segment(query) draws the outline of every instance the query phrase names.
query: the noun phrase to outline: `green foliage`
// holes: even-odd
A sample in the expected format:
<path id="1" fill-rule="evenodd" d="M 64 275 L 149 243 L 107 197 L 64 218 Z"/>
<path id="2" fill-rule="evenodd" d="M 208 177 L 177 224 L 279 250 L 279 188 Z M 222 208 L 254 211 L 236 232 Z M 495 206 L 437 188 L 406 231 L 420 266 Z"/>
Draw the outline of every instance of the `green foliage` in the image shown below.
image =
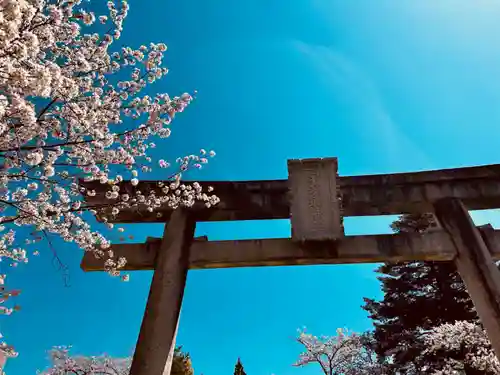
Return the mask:
<path id="1" fill-rule="evenodd" d="M 393 264 L 384 264 L 375 271 L 382 275 L 378 277 L 382 285 L 384 296 L 381 301 L 365 298 L 365 304 L 363 308 L 368 311 L 375 326 L 373 348 L 379 356 L 393 356 L 394 369 L 403 373 L 419 372 L 415 359 L 423 353 L 424 347 L 421 335 L 422 331 L 447 323 L 453 323 L 457 321 L 477 321 L 477 316 L 465 287 L 452 262 L 430 262 L 415 261 Z M 402 233 L 422 233 L 435 225 L 433 215 L 402 215 L 392 226 L 394 231 Z"/>
<path id="2" fill-rule="evenodd" d="M 171 375 L 194 375 L 194 371 L 192 367 L 191 359 L 189 353 L 182 352 L 182 346 L 180 346 L 175 348 L 174 355 L 173 363 L 172 364 Z"/>
<path id="3" fill-rule="evenodd" d="M 234 373 L 234 375 L 246 375 L 246 373 L 240 359 L 239 357 L 235 366 Z"/>
<path id="4" fill-rule="evenodd" d="M 428 230 L 437 226 L 437 224 L 433 215 L 428 213 L 423 214 L 406 214 L 401 216 L 395 221 L 391 224 L 391 228 L 394 232 L 399 233 L 422 233 Z"/>

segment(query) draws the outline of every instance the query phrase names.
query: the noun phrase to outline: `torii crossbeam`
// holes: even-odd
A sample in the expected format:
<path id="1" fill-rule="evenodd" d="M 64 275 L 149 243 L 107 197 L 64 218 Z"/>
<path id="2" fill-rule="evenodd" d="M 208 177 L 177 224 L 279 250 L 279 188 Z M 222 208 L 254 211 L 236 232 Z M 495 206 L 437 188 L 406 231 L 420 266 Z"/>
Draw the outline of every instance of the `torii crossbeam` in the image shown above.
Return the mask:
<path id="1" fill-rule="evenodd" d="M 337 158 L 289 160 L 289 180 L 236 182 L 205 182 L 214 188 L 221 201 L 218 206 L 208 209 L 199 208 L 171 210 L 161 209 L 163 215 L 161 219 L 145 210 L 124 211 L 108 221 L 118 223 L 150 222 L 167 221 L 163 239 L 149 239 L 145 244 L 118 244 L 111 247 L 116 256 L 125 256 L 127 260 L 126 270 L 155 270 L 130 375 L 169 375 L 183 294 L 188 269 L 207 268 L 385 262 L 417 260 L 454 261 L 465 283 L 496 353 L 500 358 L 500 273 L 494 264 L 494 259 L 500 259 L 500 232 L 490 227 L 478 229 L 474 226 L 467 210 L 500 208 L 500 165 L 395 174 L 343 177 L 337 177 Z M 425 234 L 408 234 L 344 237 L 341 217 L 410 213 L 433 212 L 442 226 Z M 204 239 L 193 239 L 196 221 L 213 221 L 275 219 L 291 218 L 292 238 L 237 241 L 208 241 Z M 97 183 L 86 183 L 85 187 L 96 190 L 96 196 L 86 198 L 91 205 L 105 204 L 106 187 Z M 144 181 L 135 187 L 127 182 L 120 185 L 121 192 L 158 190 L 156 181 Z M 104 271 L 104 259 L 97 260 L 90 254 L 85 254 L 81 267 L 86 271 Z"/>

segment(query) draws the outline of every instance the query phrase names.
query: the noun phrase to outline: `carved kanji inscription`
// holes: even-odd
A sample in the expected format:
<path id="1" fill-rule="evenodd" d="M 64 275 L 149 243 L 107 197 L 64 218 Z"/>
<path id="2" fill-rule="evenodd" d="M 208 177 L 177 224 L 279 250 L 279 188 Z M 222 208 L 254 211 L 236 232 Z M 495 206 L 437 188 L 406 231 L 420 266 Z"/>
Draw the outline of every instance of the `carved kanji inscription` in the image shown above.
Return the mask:
<path id="1" fill-rule="evenodd" d="M 316 240 L 334 240 L 344 237 L 340 203 L 337 185 L 337 158 L 325 158 L 323 159 L 312 159 L 288 160 L 290 199 L 290 209 L 292 228 L 292 238 L 297 241 Z"/>

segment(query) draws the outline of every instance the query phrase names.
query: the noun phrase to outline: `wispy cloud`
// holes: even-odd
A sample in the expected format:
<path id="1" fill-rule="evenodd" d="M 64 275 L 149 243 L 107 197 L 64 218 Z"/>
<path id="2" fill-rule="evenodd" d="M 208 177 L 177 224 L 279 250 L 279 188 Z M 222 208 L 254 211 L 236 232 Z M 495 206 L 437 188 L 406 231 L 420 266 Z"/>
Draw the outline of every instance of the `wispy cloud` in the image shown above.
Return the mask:
<path id="1" fill-rule="evenodd" d="M 309 44 L 296 40 L 291 45 L 308 59 L 325 85 L 329 85 L 335 94 L 344 96 L 346 100 L 355 102 L 359 107 L 359 111 L 364 113 L 363 117 L 368 120 L 366 126 L 361 129 L 353 129 L 353 132 L 360 132 L 365 135 L 368 142 L 377 142 L 382 153 L 382 157 L 387 166 L 387 171 L 401 171 L 401 168 L 408 168 L 408 164 L 412 164 L 415 169 L 437 169 L 436 163 L 429 158 L 419 145 L 412 141 L 404 132 L 403 127 L 398 125 L 393 119 L 389 111 L 384 104 L 382 96 L 373 80 L 354 60 L 332 47 L 328 46 Z M 492 223 L 497 227 L 500 222 L 500 210 L 490 210 L 486 212 L 475 211 L 472 216 L 476 224 Z M 412 163 L 407 163 L 410 158 Z"/>
<path id="2" fill-rule="evenodd" d="M 351 131 L 363 134 L 366 140 L 384 153 L 381 157 L 387 163 L 391 163 L 387 167 L 398 170 L 404 165 L 401 161 L 402 156 L 411 156 L 414 165 L 418 162 L 419 168 L 431 168 L 432 163 L 423 150 L 404 133 L 403 129 L 393 119 L 389 111 L 383 103 L 383 99 L 376 85 L 370 76 L 353 60 L 333 47 L 309 44 L 296 40 L 292 42 L 293 48 L 307 58 L 325 85 L 329 86 L 335 95 L 341 95 L 343 99 L 358 107 L 360 115 L 366 121 L 366 125 Z"/>

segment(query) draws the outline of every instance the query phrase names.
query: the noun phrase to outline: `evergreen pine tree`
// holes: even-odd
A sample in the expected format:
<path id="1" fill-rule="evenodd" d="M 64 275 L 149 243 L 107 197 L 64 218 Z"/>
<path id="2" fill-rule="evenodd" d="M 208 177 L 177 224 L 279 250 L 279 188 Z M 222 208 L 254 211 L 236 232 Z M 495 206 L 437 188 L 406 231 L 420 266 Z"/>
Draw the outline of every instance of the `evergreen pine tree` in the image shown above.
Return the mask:
<path id="1" fill-rule="evenodd" d="M 424 350 L 421 334 L 424 330 L 446 323 L 453 323 L 458 320 L 471 321 L 477 321 L 477 316 L 465 287 L 453 263 L 449 262 L 432 262 L 415 261 L 393 264 L 384 264 L 375 271 L 381 274 L 378 278 L 381 282 L 384 296 L 382 301 L 365 298 L 364 309 L 369 312 L 375 326 L 374 337 L 374 349 L 378 355 L 387 357 L 393 356 L 394 370 L 405 375 L 419 371 L 415 360 Z M 422 233 L 436 225 L 432 215 L 420 215 L 412 214 L 402 216 L 392 225 L 393 231 L 401 233 Z"/>
<path id="2" fill-rule="evenodd" d="M 235 366 L 234 375 L 246 375 L 242 364 L 240 359 L 239 357 Z"/>

